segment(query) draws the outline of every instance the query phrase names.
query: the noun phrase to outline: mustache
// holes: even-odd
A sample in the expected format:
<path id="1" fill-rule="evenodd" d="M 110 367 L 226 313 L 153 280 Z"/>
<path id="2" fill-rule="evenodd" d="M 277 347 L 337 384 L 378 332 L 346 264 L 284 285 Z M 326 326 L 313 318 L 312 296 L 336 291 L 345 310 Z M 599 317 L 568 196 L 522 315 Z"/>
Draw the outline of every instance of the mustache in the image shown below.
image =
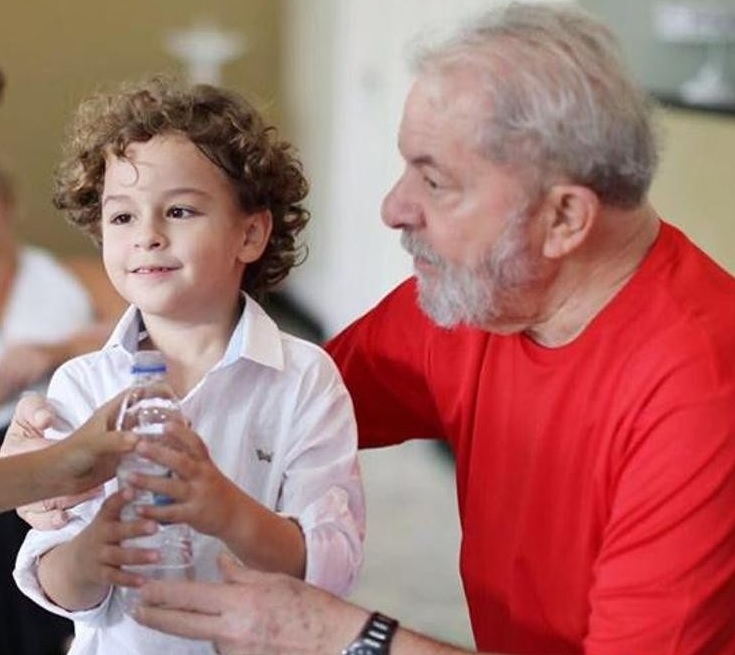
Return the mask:
<path id="1" fill-rule="evenodd" d="M 444 268 L 444 261 L 426 244 L 416 237 L 414 233 L 408 230 L 404 229 L 401 234 L 400 242 L 402 247 L 412 256 L 426 261 L 432 265 L 440 268 Z"/>

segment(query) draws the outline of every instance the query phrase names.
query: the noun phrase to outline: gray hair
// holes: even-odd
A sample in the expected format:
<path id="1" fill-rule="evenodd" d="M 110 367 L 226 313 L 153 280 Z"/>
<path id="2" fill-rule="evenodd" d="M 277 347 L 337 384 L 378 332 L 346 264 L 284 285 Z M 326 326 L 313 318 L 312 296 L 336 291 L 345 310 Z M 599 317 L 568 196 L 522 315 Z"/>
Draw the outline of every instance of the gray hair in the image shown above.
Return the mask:
<path id="1" fill-rule="evenodd" d="M 652 102 L 637 85 L 624 62 L 618 42 L 610 30 L 587 13 L 571 6 L 515 3 L 484 13 L 446 43 L 420 51 L 414 63 L 417 74 L 448 75 L 460 68 L 478 72 L 488 109 L 478 131 L 479 148 L 494 161 L 518 167 L 539 194 L 557 181 L 568 181 L 591 188 L 604 204 L 625 208 L 637 207 L 645 198 L 658 161 L 657 142 L 652 120 Z"/>

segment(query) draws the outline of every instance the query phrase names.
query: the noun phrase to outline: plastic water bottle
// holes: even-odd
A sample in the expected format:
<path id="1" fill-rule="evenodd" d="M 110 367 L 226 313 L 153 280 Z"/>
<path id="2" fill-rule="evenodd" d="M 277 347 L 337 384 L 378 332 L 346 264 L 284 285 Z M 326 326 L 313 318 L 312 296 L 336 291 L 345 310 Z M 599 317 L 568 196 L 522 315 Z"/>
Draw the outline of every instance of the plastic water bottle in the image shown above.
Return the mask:
<path id="1" fill-rule="evenodd" d="M 185 422 L 178 399 L 166 379 L 166 363 L 160 351 L 136 351 L 131 371 L 132 384 L 122 404 L 117 422 L 117 429 L 132 431 L 145 438 L 160 439 L 164 438 L 164 423 L 172 421 Z M 191 532 L 187 524 L 160 524 L 157 533 L 126 540 L 123 546 L 159 550 L 159 561 L 152 564 L 127 566 L 126 569 L 154 579 L 191 579 L 193 575 Z M 172 473 L 166 468 L 134 453 L 124 455 L 117 469 L 117 477 L 120 488 L 126 487 L 128 473 L 133 472 L 156 476 L 168 476 Z M 136 489 L 134 499 L 122 510 L 121 520 L 133 520 L 139 517 L 134 507 L 144 505 L 162 505 L 170 503 L 171 499 L 164 495 Z M 122 588 L 124 605 L 129 610 L 137 603 L 137 593 L 131 588 Z"/>

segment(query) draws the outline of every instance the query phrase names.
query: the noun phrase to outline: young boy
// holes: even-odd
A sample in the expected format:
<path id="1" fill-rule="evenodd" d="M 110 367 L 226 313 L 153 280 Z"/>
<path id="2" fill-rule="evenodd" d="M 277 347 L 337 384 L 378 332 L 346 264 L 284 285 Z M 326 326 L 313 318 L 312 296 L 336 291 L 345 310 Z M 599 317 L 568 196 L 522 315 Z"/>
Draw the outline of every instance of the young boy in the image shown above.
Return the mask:
<path id="1" fill-rule="evenodd" d="M 170 379 L 192 428 L 177 430 L 180 449 L 167 455 L 175 477 L 151 482 L 173 498 L 174 504 L 145 511 L 139 520 L 122 523 L 119 512 L 131 496 L 112 480 L 105 485 L 106 497 L 79 505 L 70 524 L 55 532 L 32 531 L 20 551 L 15 577 L 22 590 L 42 606 L 75 621 L 76 636 L 70 655 L 213 654 L 212 645 L 172 637 L 141 627 L 123 611 L 119 586 L 138 586 L 143 580 L 121 566 L 155 562 L 157 552 L 121 547 L 122 540 L 156 530 L 155 519 L 188 523 L 194 529 L 195 577 L 216 578 L 216 555 L 224 547 L 249 566 L 288 573 L 343 595 L 351 589 L 361 562 L 365 512 L 356 456 L 356 431 L 350 399 L 334 365 L 320 348 L 281 332 L 254 300 L 282 279 L 299 258 L 296 237 L 309 218 L 301 204 L 308 187 L 292 151 L 240 96 L 209 86 L 185 87 L 161 78 L 137 87 L 125 87 L 115 96 L 96 95 L 79 107 L 65 160 L 58 172 L 55 204 L 101 244 L 105 268 L 117 291 L 132 304 L 101 351 L 69 361 L 53 378 L 48 393 L 74 428 L 83 423 L 96 407 L 128 386 L 131 361 L 136 349 L 159 349 L 166 357 Z"/>

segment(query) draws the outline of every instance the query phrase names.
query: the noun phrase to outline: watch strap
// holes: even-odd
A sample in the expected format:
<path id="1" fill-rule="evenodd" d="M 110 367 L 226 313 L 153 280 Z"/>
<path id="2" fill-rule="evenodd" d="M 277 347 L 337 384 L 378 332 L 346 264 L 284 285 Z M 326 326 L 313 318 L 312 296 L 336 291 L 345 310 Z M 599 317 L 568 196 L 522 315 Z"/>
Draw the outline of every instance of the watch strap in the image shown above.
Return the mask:
<path id="1" fill-rule="evenodd" d="M 391 641 L 399 625 L 398 621 L 379 612 L 373 612 L 367 620 L 358 636 L 347 648 L 342 651 L 342 655 L 350 655 L 353 653 L 370 653 L 373 655 L 388 655 Z"/>

